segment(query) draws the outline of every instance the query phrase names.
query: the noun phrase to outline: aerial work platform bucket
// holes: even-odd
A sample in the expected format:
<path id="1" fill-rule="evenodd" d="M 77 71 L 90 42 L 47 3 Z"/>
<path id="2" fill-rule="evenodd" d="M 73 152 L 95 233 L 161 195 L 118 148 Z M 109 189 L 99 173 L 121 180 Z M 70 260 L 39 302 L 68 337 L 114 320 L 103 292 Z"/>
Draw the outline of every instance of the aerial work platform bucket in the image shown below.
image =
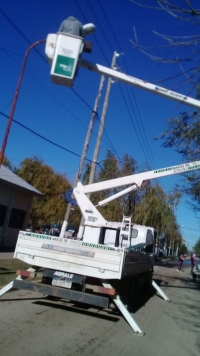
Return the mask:
<path id="1" fill-rule="evenodd" d="M 51 73 L 52 82 L 58 84 L 67 86 L 72 87 L 80 54 L 82 52 L 84 43 L 83 42 L 84 38 L 66 33 L 58 33 L 57 35 L 53 34 L 48 35 L 45 52 L 47 56 L 50 64 L 52 60 Z"/>

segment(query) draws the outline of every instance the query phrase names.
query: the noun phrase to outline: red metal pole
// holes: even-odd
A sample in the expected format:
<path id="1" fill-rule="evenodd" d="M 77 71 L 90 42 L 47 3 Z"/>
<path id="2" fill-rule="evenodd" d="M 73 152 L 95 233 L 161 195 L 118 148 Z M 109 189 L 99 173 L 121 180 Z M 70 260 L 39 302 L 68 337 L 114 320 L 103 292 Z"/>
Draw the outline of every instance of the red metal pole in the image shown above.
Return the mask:
<path id="1" fill-rule="evenodd" d="M 25 67 L 28 55 L 32 48 L 36 47 L 35 46 L 44 42 L 46 42 L 46 39 L 44 39 L 36 42 L 29 47 L 25 54 L 21 70 L 17 86 L 14 97 L 13 101 L 9 118 L 2 146 L 0 154 L 0 165 L 1 167 L 2 163 L 6 146 L 9 133 L 13 117 L 16 105 L 22 79 L 24 72 Z"/>

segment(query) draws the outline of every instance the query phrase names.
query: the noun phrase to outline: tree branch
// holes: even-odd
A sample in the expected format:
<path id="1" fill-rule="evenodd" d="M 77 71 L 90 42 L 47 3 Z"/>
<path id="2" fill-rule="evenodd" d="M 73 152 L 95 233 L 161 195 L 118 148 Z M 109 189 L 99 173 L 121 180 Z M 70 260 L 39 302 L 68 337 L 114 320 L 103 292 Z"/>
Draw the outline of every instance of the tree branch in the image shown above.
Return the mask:
<path id="1" fill-rule="evenodd" d="M 190 2 L 185 0 L 188 5 L 189 5 L 190 9 L 190 10 L 185 9 L 170 3 L 168 1 L 162 0 L 157 0 L 157 3 L 161 6 L 159 7 L 155 6 L 151 6 L 143 4 L 134 0 L 129 0 L 138 6 L 147 8 L 155 10 L 160 10 L 165 11 L 173 15 L 175 15 L 174 12 L 180 12 L 188 15 L 199 16 L 200 16 L 200 12 L 199 8 L 198 10 L 193 8 Z"/>

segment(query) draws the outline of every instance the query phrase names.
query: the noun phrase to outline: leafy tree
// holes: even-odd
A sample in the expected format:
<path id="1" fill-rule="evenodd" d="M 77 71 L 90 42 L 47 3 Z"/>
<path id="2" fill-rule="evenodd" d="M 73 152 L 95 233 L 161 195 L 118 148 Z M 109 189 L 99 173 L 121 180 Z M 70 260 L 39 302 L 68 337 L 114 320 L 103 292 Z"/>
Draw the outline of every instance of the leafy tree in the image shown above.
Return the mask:
<path id="1" fill-rule="evenodd" d="M 91 168 L 91 164 L 90 163 L 86 163 L 85 168 L 84 166 L 84 171 L 82 175 L 82 182 L 84 185 L 88 184 L 89 180 L 90 172 Z"/>
<path id="2" fill-rule="evenodd" d="M 129 193 L 123 196 L 123 197 L 121 200 L 121 204 L 123 211 L 124 215 L 131 215 L 134 208 L 136 204 L 137 198 L 137 193 L 133 191 Z M 137 169 L 136 161 L 131 157 L 127 154 L 125 154 L 123 158 L 121 163 L 120 174 L 122 176 L 126 176 L 131 175 L 135 173 Z M 124 189 L 126 188 L 125 186 Z"/>
<path id="3" fill-rule="evenodd" d="M 109 150 L 107 150 L 107 153 L 105 158 L 103 161 L 102 168 L 98 173 L 98 178 L 97 176 L 98 181 L 102 181 L 110 179 L 113 179 L 119 176 L 119 168 L 117 159 L 113 153 Z"/>
<path id="4" fill-rule="evenodd" d="M 188 254 L 188 250 L 186 245 L 185 244 L 181 244 L 180 248 L 179 249 L 179 255 L 182 254 Z"/>
<path id="5" fill-rule="evenodd" d="M 199 238 L 194 247 L 194 250 L 197 255 L 200 256 L 200 238 Z"/>
<path id="6" fill-rule="evenodd" d="M 182 242 L 182 238 L 181 234 L 179 230 L 179 226 L 177 225 L 176 220 L 174 215 L 171 215 L 171 216 L 168 222 L 167 222 L 163 236 L 166 243 L 167 247 L 175 247 L 179 246 Z"/>
<path id="7" fill-rule="evenodd" d="M 71 226 L 73 226 L 76 231 L 78 231 L 81 219 L 81 213 L 79 207 L 75 206 L 73 206 L 73 208 L 71 210 L 69 220 L 68 227 Z"/>
<path id="8" fill-rule="evenodd" d="M 65 176 L 55 173 L 53 169 L 49 166 L 44 164 L 44 162 L 36 157 L 24 159 L 16 173 L 24 180 L 32 185 L 44 194 L 44 196 L 35 198 L 32 205 L 32 209 L 30 215 L 30 221 L 29 221 L 31 225 L 40 225 L 54 223 L 62 223 L 66 210 L 67 204 L 65 198 L 65 193 L 70 187 L 69 183 Z"/>
<path id="9" fill-rule="evenodd" d="M 192 114 L 183 113 L 176 117 L 171 118 L 167 120 L 168 124 L 168 128 L 158 137 L 164 140 L 163 147 L 175 147 L 178 152 L 182 155 L 184 161 L 194 161 L 199 160 L 200 154 L 200 113 L 193 112 Z M 184 179 L 179 187 L 180 192 L 186 193 L 188 195 L 193 199 L 191 205 L 195 211 L 200 211 L 200 175 L 199 171 L 192 171 L 184 175 Z M 177 191 L 178 187 L 177 185 L 176 189 Z"/>
<path id="10" fill-rule="evenodd" d="M 12 171 L 13 170 L 12 165 L 9 159 L 5 156 L 3 158 L 2 164 L 6 167 Z"/>
<path id="11" fill-rule="evenodd" d="M 166 194 L 160 185 L 150 183 L 141 189 L 141 194 L 140 198 L 141 200 L 137 203 L 133 212 L 133 216 L 134 222 L 140 224 L 148 226 L 153 226 L 157 230 L 158 234 L 163 237 L 169 246 L 173 241 L 175 242 L 180 241 L 181 238 L 178 230 L 178 226 L 176 222 L 176 218 L 174 214 L 173 208 L 178 205 L 179 201 L 179 194 Z"/>
<path id="12" fill-rule="evenodd" d="M 120 176 L 118 164 L 118 162 L 114 154 L 109 150 L 108 150 L 105 158 L 101 164 L 100 169 L 96 172 L 95 181 L 102 181 L 116 178 Z M 123 212 L 119 203 L 118 199 L 114 200 L 104 207 L 99 208 L 99 210 L 104 217 L 109 221 L 121 221 L 123 213 Z M 117 188 L 113 188 L 105 191 L 102 191 L 92 194 L 91 197 L 92 202 L 96 205 L 98 202 L 118 192 Z"/>
<path id="13" fill-rule="evenodd" d="M 196 112 L 189 114 L 185 112 L 179 115 L 179 116 L 166 119 L 168 126 L 167 130 L 160 134 L 158 138 L 165 139 L 165 141 L 163 144 L 164 147 L 176 147 L 176 150 L 182 155 L 184 159 L 192 161 L 198 160 L 200 155 L 200 114 Z"/>
<path id="14" fill-rule="evenodd" d="M 109 150 L 108 150 L 105 158 L 101 164 L 101 168 L 96 172 L 95 181 L 102 181 L 116 178 L 133 174 L 135 170 L 136 164 L 133 158 L 126 154 L 122 158 L 121 162 L 119 162 L 113 153 Z M 122 215 L 124 214 L 128 215 L 132 206 L 134 205 L 134 195 L 130 193 L 123 197 L 112 201 L 107 205 L 105 207 L 101 207 L 99 210 L 105 218 L 109 221 L 122 221 Z M 121 190 L 126 188 L 126 186 L 122 186 L 124 187 L 110 189 L 105 191 L 102 191 L 92 194 L 91 199 L 94 204 L 97 204 L 99 201 L 109 197 L 115 194 Z"/>

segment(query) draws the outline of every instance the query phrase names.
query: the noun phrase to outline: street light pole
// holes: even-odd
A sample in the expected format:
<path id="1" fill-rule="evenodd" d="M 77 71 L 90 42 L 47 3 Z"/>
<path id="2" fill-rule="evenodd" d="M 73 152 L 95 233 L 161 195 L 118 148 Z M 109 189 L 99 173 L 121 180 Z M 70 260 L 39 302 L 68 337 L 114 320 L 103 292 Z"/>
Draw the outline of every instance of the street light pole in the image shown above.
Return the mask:
<path id="1" fill-rule="evenodd" d="M 30 52 L 35 46 L 40 44 L 46 42 L 46 39 L 42 40 L 40 40 L 31 45 L 26 52 L 24 57 L 22 66 L 18 82 L 17 87 L 15 92 L 10 114 L 7 126 L 4 137 L 0 154 L 0 166 L 1 166 L 3 161 L 4 155 L 5 150 L 9 134 L 12 121 L 16 105 L 18 97 L 21 84 L 27 59 L 27 58 Z"/>

